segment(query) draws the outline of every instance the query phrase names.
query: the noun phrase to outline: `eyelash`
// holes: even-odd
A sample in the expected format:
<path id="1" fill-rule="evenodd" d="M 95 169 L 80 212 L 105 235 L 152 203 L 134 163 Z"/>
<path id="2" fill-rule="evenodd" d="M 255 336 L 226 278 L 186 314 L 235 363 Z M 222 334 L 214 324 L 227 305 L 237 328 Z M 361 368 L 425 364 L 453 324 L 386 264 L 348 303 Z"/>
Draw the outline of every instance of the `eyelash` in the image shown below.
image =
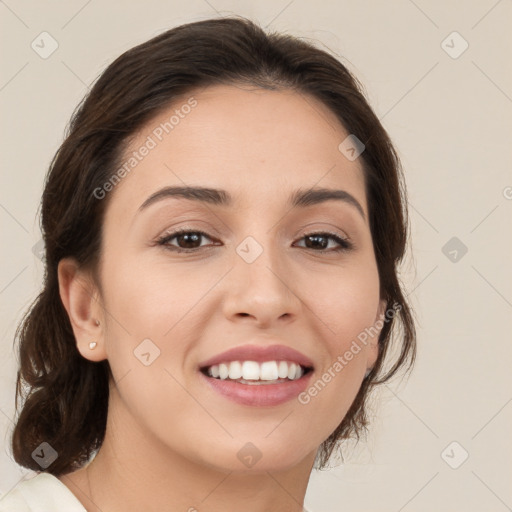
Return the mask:
<path id="1" fill-rule="evenodd" d="M 183 234 L 194 234 L 211 239 L 213 238 L 203 231 L 184 228 L 169 234 L 166 234 L 156 240 L 157 245 L 163 246 L 168 250 L 178 253 L 191 253 L 196 252 L 203 247 L 188 249 L 179 248 L 168 244 L 169 241 Z M 324 231 L 316 232 L 304 234 L 299 240 L 309 237 L 316 236 L 322 236 L 325 238 L 331 238 L 339 244 L 338 248 L 327 250 L 324 249 L 318 250 L 306 247 L 303 248 L 308 249 L 314 252 L 334 253 L 343 252 L 347 252 L 354 249 L 354 244 L 347 239 L 341 237 L 337 234 Z"/>

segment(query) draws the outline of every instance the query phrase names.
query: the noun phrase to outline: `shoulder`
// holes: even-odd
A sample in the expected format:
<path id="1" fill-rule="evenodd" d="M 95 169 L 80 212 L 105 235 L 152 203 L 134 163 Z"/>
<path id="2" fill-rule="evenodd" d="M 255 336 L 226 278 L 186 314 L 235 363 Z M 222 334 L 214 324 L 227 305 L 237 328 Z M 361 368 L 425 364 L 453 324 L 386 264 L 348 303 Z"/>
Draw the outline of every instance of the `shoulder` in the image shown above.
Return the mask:
<path id="1" fill-rule="evenodd" d="M 42 472 L 29 479 L 20 482 L 6 494 L 0 498 L 0 512 L 86 512 L 86 510 L 74 495 L 58 478 L 51 474 Z"/>

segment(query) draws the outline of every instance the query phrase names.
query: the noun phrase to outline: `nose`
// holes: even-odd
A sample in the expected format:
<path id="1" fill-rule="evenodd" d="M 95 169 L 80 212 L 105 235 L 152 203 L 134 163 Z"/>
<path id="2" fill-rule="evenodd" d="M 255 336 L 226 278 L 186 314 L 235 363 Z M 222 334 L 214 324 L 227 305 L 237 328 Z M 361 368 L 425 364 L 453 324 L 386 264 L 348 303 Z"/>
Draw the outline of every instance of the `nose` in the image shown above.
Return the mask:
<path id="1" fill-rule="evenodd" d="M 224 313 L 227 319 L 233 322 L 251 322 L 261 328 L 267 328 L 282 322 L 293 322 L 298 316 L 303 303 L 293 288 L 294 282 L 292 270 L 286 264 L 283 254 L 279 254 L 279 248 L 271 248 L 271 241 L 262 246 L 262 253 L 253 261 L 243 258 L 243 252 L 234 254 L 233 267 L 225 284 L 225 299 L 223 303 Z"/>

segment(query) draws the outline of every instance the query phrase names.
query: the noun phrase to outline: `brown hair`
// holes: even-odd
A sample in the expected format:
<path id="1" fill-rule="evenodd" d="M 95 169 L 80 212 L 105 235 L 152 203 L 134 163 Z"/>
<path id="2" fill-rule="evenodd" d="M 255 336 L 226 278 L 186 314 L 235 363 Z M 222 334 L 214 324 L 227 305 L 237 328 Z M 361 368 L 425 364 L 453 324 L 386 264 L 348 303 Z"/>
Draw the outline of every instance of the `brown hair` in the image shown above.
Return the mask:
<path id="1" fill-rule="evenodd" d="M 79 355 L 70 321 L 59 295 L 57 267 L 61 258 L 72 257 L 95 276 L 100 256 L 102 223 L 109 197 L 99 201 L 92 192 L 107 181 L 120 164 L 123 151 L 130 139 L 143 125 L 161 112 L 179 95 L 213 84 L 248 84 L 267 89 L 285 88 L 313 96 L 329 107 L 345 128 L 366 145 L 361 157 L 364 172 L 370 224 L 380 279 L 381 298 L 386 299 L 389 307 L 400 306 L 396 314 L 384 324 L 379 337 L 379 356 L 373 369 L 365 379 L 345 418 L 322 445 L 318 455 L 321 467 L 325 466 L 339 441 L 354 435 L 358 438 L 367 425 L 367 398 L 372 387 L 386 381 L 404 366 L 411 370 L 416 354 L 416 336 L 411 311 L 402 293 L 396 268 L 403 258 L 407 237 L 406 192 L 399 160 L 386 132 L 365 99 L 360 85 L 343 64 L 323 50 L 289 35 L 275 33 L 267 34 L 258 26 L 245 18 L 234 16 L 185 24 L 167 31 L 123 53 L 104 71 L 72 116 L 65 139 L 50 164 L 41 203 L 41 228 L 45 245 L 44 287 L 18 326 L 20 368 L 17 375 L 16 406 L 18 411 L 18 398 L 25 398 L 12 435 L 13 456 L 17 463 L 29 469 L 60 475 L 79 469 L 101 445 L 105 434 L 111 373 L 108 361 L 92 362 Z M 46 468 L 41 468 L 31 453 L 43 442 L 49 443 L 59 456 Z M 395 327 L 400 328 L 399 352 L 394 363 L 387 372 L 382 371 Z"/>

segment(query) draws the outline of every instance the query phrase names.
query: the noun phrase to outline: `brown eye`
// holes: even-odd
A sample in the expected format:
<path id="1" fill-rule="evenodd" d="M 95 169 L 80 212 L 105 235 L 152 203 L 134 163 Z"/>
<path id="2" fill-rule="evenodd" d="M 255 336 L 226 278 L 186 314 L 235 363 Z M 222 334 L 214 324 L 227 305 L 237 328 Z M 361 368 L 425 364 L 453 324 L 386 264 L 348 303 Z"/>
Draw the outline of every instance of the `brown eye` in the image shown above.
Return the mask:
<path id="1" fill-rule="evenodd" d="M 171 250 L 178 252 L 192 252 L 205 246 L 201 244 L 202 239 L 205 238 L 212 240 L 207 234 L 201 231 L 189 230 L 183 229 L 163 236 L 157 241 L 158 245 L 162 245 Z M 169 242 L 176 239 L 177 246 Z"/>
<path id="2" fill-rule="evenodd" d="M 188 249 L 193 248 L 197 248 L 197 243 L 201 242 L 202 235 L 195 232 L 187 233 L 178 235 L 175 237 L 180 248 L 185 248 Z M 183 247 L 182 242 L 186 246 Z M 201 244 L 199 243 L 199 247 Z"/>
<path id="3" fill-rule="evenodd" d="M 333 233 L 320 232 L 318 233 L 313 233 L 305 235 L 301 240 L 306 240 L 305 248 L 311 249 L 320 252 L 333 252 L 349 250 L 353 247 L 352 243 L 345 239 Z M 339 247 L 329 247 L 329 241 L 334 241 Z"/>

